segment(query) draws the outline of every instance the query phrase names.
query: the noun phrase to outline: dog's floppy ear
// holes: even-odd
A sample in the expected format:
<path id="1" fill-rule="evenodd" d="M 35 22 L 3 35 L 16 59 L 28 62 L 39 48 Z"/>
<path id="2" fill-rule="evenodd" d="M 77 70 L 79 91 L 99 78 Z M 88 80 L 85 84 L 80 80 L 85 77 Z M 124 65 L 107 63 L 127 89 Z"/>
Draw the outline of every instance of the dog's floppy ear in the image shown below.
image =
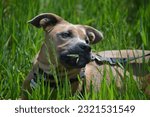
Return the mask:
<path id="1" fill-rule="evenodd" d="M 90 26 L 84 25 L 83 26 L 84 28 L 88 37 L 91 44 L 94 44 L 102 40 L 103 38 L 103 34 L 101 32 L 94 28 Z"/>
<path id="2" fill-rule="evenodd" d="M 54 14 L 50 13 L 43 13 L 35 17 L 29 21 L 27 22 L 30 23 L 38 28 L 42 27 L 45 28 L 48 26 L 53 26 L 62 21 L 63 21 L 65 20 L 60 17 Z"/>

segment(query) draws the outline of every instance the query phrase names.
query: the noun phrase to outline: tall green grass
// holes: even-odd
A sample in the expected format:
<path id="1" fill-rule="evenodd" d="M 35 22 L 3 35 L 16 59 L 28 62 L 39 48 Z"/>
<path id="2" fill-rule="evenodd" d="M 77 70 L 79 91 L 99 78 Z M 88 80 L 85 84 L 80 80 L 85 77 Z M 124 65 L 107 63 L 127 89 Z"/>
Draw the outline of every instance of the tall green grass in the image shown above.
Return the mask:
<path id="1" fill-rule="evenodd" d="M 36 54 L 40 48 L 44 38 L 42 29 L 37 29 L 27 24 L 27 21 L 40 13 L 45 12 L 51 12 L 61 16 L 70 22 L 77 24 L 84 24 L 92 26 L 103 32 L 105 40 L 97 44 L 92 46 L 93 51 L 99 51 L 117 49 L 115 50 L 124 49 L 150 49 L 150 32 L 150 14 L 149 15 L 150 7 L 150 2 L 145 0 L 144 1 L 138 0 L 77 0 L 24 0 L 1 0 L 0 3 L 0 99 L 16 99 L 20 98 L 21 88 L 23 81 L 26 77 L 31 68 L 33 59 Z M 105 76 L 102 84 L 103 88 L 100 93 L 94 93 L 91 85 L 91 92 L 89 93 L 85 91 L 83 96 L 79 93 L 72 95 L 68 92 L 68 88 L 59 89 L 56 99 L 147 99 L 132 80 L 132 74 L 131 78 L 127 78 L 126 85 L 126 89 L 123 93 L 118 93 L 114 85 L 113 80 L 110 86 L 107 86 L 105 82 Z M 47 94 L 47 92 L 51 92 L 50 89 L 45 89 L 43 86 L 38 88 L 30 97 L 30 99 L 51 99 L 51 93 Z"/>

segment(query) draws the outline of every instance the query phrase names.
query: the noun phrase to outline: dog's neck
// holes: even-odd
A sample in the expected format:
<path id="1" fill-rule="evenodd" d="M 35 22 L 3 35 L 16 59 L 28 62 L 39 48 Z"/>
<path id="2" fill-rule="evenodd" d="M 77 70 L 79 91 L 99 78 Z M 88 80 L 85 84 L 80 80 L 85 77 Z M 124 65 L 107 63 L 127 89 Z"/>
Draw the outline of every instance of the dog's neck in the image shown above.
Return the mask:
<path id="1" fill-rule="evenodd" d="M 37 68 L 39 69 L 39 68 L 43 70 L 45 73 L 53 75 L 58 74 L 59 74 L 59 77 L 65 78 L 67 76 L 69 78 L 73 78 L 77 77 L 77 74 L 80 74 L 81 69 L 67 69 L 63 67 L 60 65 L 56 66 L 51 64 L 52 65 L 48 64 L 43 64 L 41 61 L 37 60 L 35 64 L 39 65 L 38 66 Z"/>

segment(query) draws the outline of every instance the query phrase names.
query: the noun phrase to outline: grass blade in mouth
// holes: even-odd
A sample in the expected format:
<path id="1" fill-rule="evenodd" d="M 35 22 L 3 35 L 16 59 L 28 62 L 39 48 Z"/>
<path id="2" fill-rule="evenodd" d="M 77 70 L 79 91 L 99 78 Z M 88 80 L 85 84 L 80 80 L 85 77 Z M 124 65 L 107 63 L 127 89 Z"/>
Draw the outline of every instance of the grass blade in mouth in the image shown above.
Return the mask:
<path id="1" fill-rule="evenodd" d="M 79 55 L 77 54 L 69 54 L 66 56 L 70 57 L 79 58 Z"/>

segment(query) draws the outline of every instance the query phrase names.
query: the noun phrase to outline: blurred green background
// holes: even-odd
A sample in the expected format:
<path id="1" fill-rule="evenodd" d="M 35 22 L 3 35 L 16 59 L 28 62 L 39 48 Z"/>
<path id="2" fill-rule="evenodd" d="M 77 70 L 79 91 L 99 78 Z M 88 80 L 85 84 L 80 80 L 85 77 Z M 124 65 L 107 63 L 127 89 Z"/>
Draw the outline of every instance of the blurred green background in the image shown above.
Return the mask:
<path id="1" fill-rule="evenodd" d="M 92 46 L 93 51 L 113 50 L 128 49 L 150 49 L 150 4 L 150 0 L 0 0 L 0 99 L 18 99 L 20 96 L 20 92 L 22 83 L 30 69 L 32 65 L 32 61 L 35 55 L 38 51 L 41 46 L 42 42 L 44 38 L 42 29 L 37 29 L 26 22 L 40 13 L 49 12 L 54 13 L 62 17 L 72 23 L 77 24 L 84 24 L 92 26 L 99 30 L 103 32 L 104 36 L 104 40 L 97 44 Z"/>

